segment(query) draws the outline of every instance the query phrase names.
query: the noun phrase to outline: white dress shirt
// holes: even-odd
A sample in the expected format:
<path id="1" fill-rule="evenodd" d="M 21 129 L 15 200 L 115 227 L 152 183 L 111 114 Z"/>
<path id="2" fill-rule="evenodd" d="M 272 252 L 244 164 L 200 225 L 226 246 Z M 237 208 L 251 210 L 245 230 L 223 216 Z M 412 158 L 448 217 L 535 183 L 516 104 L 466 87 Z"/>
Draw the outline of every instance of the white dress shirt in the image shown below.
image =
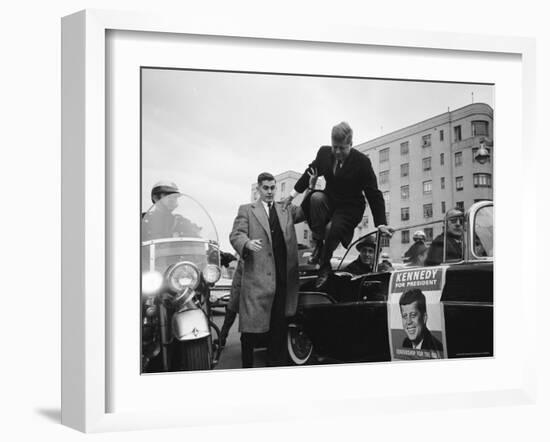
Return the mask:
<path id="1" fill-rule="evenodd" d="M 268 203 L 262 200 L 261 201 L 261 202 L 267 214 L 268 220 L 269 218 L 269 207 Z M 270 204 L 274 204 L 273 202 Z"/>

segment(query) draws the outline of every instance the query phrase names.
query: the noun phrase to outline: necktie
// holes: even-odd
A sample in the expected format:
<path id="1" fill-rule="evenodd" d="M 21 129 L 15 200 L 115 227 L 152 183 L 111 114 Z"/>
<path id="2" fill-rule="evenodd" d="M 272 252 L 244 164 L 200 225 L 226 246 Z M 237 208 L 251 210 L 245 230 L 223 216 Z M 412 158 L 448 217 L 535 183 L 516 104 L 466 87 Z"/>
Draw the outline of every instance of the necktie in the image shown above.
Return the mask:
<path id="1" fill-rule="evenodd" d="M 340 172 L 342 165 L 342 161 L 340 160 L 338 160 L 336 165 L 335 174 L 336 175 L 338 175 Z"/>
<path id="2" fill-rule="evenodd" d="M 270 202 L 268 203 L 269 213 L 269 221 L 271 226 L 273 224 L 276 215 L 275 214 L 275 210 L 272 202 Z"/>

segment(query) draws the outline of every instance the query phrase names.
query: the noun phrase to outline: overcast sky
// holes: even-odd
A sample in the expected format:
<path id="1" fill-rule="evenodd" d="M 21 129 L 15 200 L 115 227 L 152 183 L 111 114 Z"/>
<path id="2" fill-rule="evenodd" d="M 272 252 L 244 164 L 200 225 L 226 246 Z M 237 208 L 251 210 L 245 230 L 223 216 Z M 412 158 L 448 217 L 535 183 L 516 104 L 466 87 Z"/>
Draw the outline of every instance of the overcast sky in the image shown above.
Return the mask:
<path id="1" fill-rule="evenodd" d="M 199 200 L 210 213 L 216 224 L 223 249 L 231 251 L 228 236 L 239 205 L 250 201 L 250 185 L 262 170 L 277 174 L 288 170 L 303 171 L 321 145 L 330 143 L 331 127 L 341 121 L 347 121 L 354 130 L 354 144 L 359 144 L 379 136 L 437 115 L 472 103 L 472 93 L 475 102 L 484 102 L 494 107 L 493 87 L 484 85 L 417 82 L 386 80 L 327 78 L 235 73 L 145 69 L 142 76 L 142 155 L 143 175 L 142 202 L 144 209 L 150 205 L 150 188 L 159 180 L 175 181 L 182 191 Z"/>

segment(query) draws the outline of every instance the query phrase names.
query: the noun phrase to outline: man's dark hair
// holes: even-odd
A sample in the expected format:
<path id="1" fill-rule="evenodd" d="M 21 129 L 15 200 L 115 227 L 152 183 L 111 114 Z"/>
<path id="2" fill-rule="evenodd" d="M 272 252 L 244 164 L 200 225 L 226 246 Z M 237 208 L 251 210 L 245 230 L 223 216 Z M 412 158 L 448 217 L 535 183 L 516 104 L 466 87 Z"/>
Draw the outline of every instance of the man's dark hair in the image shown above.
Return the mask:
<path id="1" fill-rule="evenodd" d="M 352 144 L 353 132 L 352 128 L 350 126 L 347 122 L 342 122 L 332 128 L 332 140 L 335 142 L 348 144 Z"/>
<path id="2" fill-rule="evenodd" d="M 259 174 L 257 180 L 257 184 L 260 185 L 264 181 L 275 181 L 275 177 L 271 174 L 267 172 L 263 172 Z"/>
<path id="3" fill-rule="evenodd" d="M 420 289 L 412 289 L 407 291 L 402 294 L 399 300 L 399 305 L 402 306 L 411 304 L 417 301 L 418 309 L 422 314 L 426 314 L 426 300 L 425 296 Z"/>

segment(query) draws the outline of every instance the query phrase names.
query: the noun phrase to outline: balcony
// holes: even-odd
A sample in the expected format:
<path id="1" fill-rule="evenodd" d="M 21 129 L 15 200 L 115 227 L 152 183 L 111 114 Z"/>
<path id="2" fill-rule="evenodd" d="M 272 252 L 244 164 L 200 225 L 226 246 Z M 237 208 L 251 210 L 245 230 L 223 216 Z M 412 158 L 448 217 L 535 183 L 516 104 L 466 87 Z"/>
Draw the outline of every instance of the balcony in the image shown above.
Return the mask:
<path id="1" fill-rule="evenodd" d="M 475 146 L 478 147 L 480 143 L 480 139 L 484 138 L 482 139 L 492 138 L 491 136 L 487 137 L 488 136 L 477 136 L 473 137 L 467 138 L 460 140 L 462 141 L 454 142 L 452 143 L 451 148 L 452 152 L 457 151 L 467 148 L 471 148 L 470 149 Z"/>

